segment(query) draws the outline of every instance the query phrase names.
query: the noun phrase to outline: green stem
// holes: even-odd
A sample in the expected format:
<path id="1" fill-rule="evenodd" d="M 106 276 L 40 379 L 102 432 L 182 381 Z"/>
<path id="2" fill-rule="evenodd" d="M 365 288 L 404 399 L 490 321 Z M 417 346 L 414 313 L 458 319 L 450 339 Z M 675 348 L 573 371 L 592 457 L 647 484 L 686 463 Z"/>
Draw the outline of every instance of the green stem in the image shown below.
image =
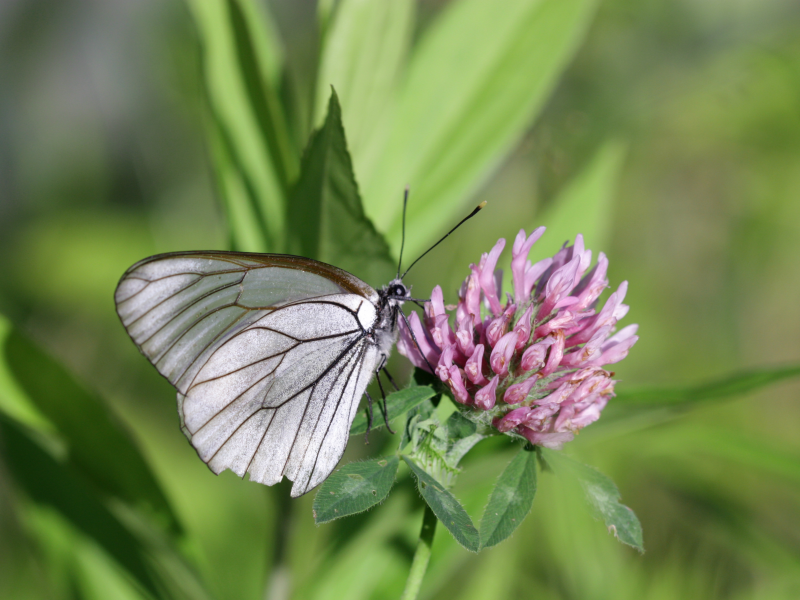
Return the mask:
<path id="1" fill-rule="evenodd" d="M 437 522 L 437 518 L 434 514 L 430 507 L 426 504 L 420 535 L 411 566 L 405 589 L 400 600 L 415 600 L 419 593 L 424 575 L 427 569 L 431 553 L 431 549 Z"/>

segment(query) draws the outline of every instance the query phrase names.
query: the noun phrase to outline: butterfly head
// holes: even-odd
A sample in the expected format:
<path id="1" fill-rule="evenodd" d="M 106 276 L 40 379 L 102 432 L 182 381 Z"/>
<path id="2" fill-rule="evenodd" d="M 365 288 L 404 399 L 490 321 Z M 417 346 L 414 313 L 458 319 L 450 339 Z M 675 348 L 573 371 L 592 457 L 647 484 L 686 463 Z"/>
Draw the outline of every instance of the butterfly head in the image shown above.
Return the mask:
<path id="1" fill-rule="evenodd" d="M 398 278 L 393 280 L 378 292 L 383 302 L 397 305 L 401 305 L 405 300 L 410 300 L 409 293 L 409 288 L 403 283 L 401 279 Z"/>

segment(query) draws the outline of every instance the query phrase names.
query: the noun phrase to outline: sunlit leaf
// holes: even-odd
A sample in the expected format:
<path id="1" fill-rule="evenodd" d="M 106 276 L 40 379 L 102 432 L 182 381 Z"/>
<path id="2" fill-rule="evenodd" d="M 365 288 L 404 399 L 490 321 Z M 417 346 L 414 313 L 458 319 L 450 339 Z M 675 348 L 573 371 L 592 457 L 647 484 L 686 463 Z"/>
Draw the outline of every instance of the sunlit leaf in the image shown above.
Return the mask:
<path id="1" fill-rule="evenodd" d="M 313 507 L 315 522 L 321 524 L 342 517 L 362 512 L 383 501 L 391 490 L 400 461 L 396 455 L 390 457 L 381 457 L 366 461 L 349 463 L 333 472 L 323 483 L 316 495 Z"/>
<path id="2" fill-rule="evenodd" d="M 234 152 L 234 148 L 227 131 L 216 117 L 212 115 L 212 124 L 208 126 L 211 151 L 218 191 L 224 205 L 230 236 L 230 246 L 233 251 L 267 252 L 276 249 L 269 244 L 270 239 L 255 191 L 249 180 L 240 167 L 240 162 Z"/>
<path id="3" fill-rule="evenodd" d="M 291 173 L 289 156 L 284 154 L 285 146 L 284 140 L 285 121 L 274 102 L 266 99 L 276 95 L 271 89 L 277 80 L 278 44 L 270 33 L 274 28 L 257 25 L 267 19 L 266 13 L 257 20 L 248 0 L 188 0 L 199 32 L 203 53 L 203 67 L 208 98 L 218 136 L 227 146 L 227 162 L 238 171 L 237 192 L 244 186 L 255 200 L 258 214 L 267 233 L 266 248 L 240 248 L 241 250 L 278 252 L 283 249 L 287 179 Z M 272 143 L 265 132 L 273 130 Z M 228 184 L 219 186 L 224 193 L 228 188 Z M 245 32 L 251 32 L 246 42 L 243 37 Z M 236 217 L 233 222 L 240 222 L 242 218 Z M 241 239 L 250 239 L 244 235 L 239 235 Z"/>
<path id="4" fill-rule="evenodd" d="M 550 450 L 546 448 L 538 447 L 538 451 L 548 466 L 552 468 L 557 474 L 575 477 L 579 482 L 584 492 L 586 501 L 595 517 L 603 520 L 608 529 L 619 541 L 644 552 L 641 526 L 634 512 L 628 507 L 619 502 L 620 494 L 612 480 L 592 467 L 578 462 L 566 456 L 562 453 Z"/>
<path id="5" fill-rule="evenodd" d="M 241 72 L 249 104 L 252 108 L 263 139 L 276 166 L 276 172 L 285 191 L 297 176 L 299 165 L 299 158 L 290 140 L 285 117 L 276 92 L 273 88 L 276 82 L 269 79 L 269 67 L 263 63 L 275 56 L 263 47 L 261 53 L 257 52 L 257 44 L 264 39 L 264 29 L 257 26 L 263 20 L 263 16 L 256 13 L 254 3 L 244 0 L 227 0 L 232 31 L 235 39 L 236 54 Z"/>
<path id="6" fill-rule="evenodd" d="M 289 252 L 333 264 L 357 276 L 374 286 L 384 285 L 396 275 L 396 266 L 390 255 L 387 244 L 364 213 L 354 175 L 341 120 L 341 109 L 334 91 L 330 98 L 328 113 L 325 123 L 312 137 L 302 161 L 300 178 L 292 193 L 288 209 L 288 221 L 290 233 Z"/>
<path id="7" fill-rule="evenodd" d="M 397 391 L 388 395 L 386 401 L 388 420 L 391 422 L 404 414 L 426 400 L 433 397 L 435 393 L 429 386 L 414 386 Z M 350 430 L 350 435 L 364 434 L 367 430 L 367 415 L 362 411 L 355 418 Z M 384 419 L 379 411 L 379 407 L 373 407 L 374 414 L 373 417 L 372 429 L 377 429 L 385 425 Z"/>
<path id="8" fill-rule="evenodd" d="M 337 4 L 333 20 L 325 36 L 318 77 L 314 123 L 318 126 L 324 122 L 330 87 L 334 86 L 341 101 L 343 121 L 347 132 L 348 145 L 359 181 L 374 169 L 389 132 L 395 105 L 398 80 L 404 66 L 414 23 L 415 2 L 411 0 L 394 0 L 386 2 L 376 2 L 372 0 L 343 0 Z M 402 190 L 397 190 L 393 197 L 384 200 L 399 202 Z"/>
<path id="9" fill-rule="evenodd" d="M 501 474 L 496 483 L 484 512 L 480 526 L 481 547 L 494 546 L 509 537 L 522 522 L 531 509 L 537 487 L 536 464 L 536 453 L 523 447 Z"/>
<path id="10" fill-rule="evenodd" d="M 609 142 L 600 148 L 588 164 L 578 175 L 556 198 L 549 209 L 536 217 L 535 222 L 530 224 L 528 232 L 541 225 L 547 226 L 547 232 L 534 246 L 530 254 L 532 262 L 554 255 L 562 246 L 565 241 L 574 242 L 575 236 L 579 233 L 583 235 L 586 248 L 593 249 L 595 261 L 598 251 L 607 251 L 611 231 L 613 199 L 616 193 L 616 186 L 625 154 L 625 146 L 618 142 Z"/>
<path id="11" fill-rule="evenodd" d="M 105 497 L 117 498 L 136 508 L 143 509 L 161 525 L 176 534 L 182 532 L 178 520 L 151 470 L 125 428 L 111 413 L 99 398 L 82 387 L 66 370 L 0 317 L 0 360 L 3 364 L 0 394 L 4 398 L 0 405 L 0 410 L 4 410 L 10 398 L 18 406 L 27 406 L 25 414 L 39 415 L 34 419 L 25 417 L 24 422 L 46 433 L 54 429 L 58 439 L 63 443 L 75 467 Z M 44 419 L 53 427 L 39 429 L 38 422 Z M 20 410 L 11 410 L 6 413 L 13 418 L 18 418 Z"/>
<path id="12" fill-rule="evenodd" d="M 598 151 L 589 163 L 553 202 L 551 207 L 523 229 L 529 234 L 539 226 L 546 225 L 547 231 L 534 245 L 529 255 L 532 262 L 554 255 L 566 241 L 573 243 L 577 234 L 582 233 L 586 247 L 592 250 L 595 262 L 599 251 L 607 251 L 611 228 L 611 212 L 617 181 L 624 159 L 624 146 L 617 142 L 609 142 Z M 501 256 L 500 268 L 510 274 L 511 251 L 510 242 Z M 505 292 L 513 292 L 511 277 L 505 277 L 503 283 Z"/>
<path id="13" fill-rule="evenodd" d="M 464 548 L 473 552 L 478 552 L 480 545 L 480 536 L 471 519 L 463 507 L 453 495 L 441 483 L 437 481 L 413 460 L 406 456 L 402 456 L 417 478 L 417 486 L 420 493 L 437 517 L 453 536 Z"/>
<path id="14" fill-rule="evenodd" d="M 396 251 L 399 247 L 402 203 L 389 201 L 397 197 L 406 184 L 410 185 L 409 219 L 415 235 L 406 241 L 409 256 L 417 255 L 432 236 L 451 222 L 454 214 L 511 151 L 538 113 L 579 44 L 594 12 L 595 0 L 510 0 L 499 6 L 491 0 L 467 0 L 449 3 L 414 48 L 390 138 L 377 170 L 361 174 L 366 210 L 381 231 L 386 232 Z"/>

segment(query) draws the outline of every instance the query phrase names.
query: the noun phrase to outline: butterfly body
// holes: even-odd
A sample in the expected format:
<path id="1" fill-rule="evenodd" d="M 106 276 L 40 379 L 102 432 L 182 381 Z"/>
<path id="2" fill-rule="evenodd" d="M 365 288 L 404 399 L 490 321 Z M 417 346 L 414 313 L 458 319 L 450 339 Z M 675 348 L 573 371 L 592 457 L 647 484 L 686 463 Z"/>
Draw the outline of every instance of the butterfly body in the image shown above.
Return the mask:
<path id="1" fill-rule="evenodd" d="M 193 252 L 158 255 L 137 263 L 124 274 L 115 293 L 118 314 L 132 339 L 147 358 L 177 389 L 181 427 L 201 458 L 217 474 L 226 469 L 271 486 L 285 477 L 293 481 L 292 496 L 302 495 L 323 481 L 341 459 L 358 405 L 373 375 L 385 364 L 397 336 L 397 318 L 407 291 L 399 278 L 378 291 L 347 272 L 327 264 L 296 256 L 223 252 Z"/>

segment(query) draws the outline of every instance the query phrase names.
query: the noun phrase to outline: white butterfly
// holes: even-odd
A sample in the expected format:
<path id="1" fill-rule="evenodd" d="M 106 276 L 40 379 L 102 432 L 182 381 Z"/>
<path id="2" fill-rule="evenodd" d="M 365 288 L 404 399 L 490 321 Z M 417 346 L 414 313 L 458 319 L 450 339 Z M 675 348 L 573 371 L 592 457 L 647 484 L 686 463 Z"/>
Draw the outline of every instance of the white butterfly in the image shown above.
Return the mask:
<path id="1" fill-rule="evenodd" d="M 136 346 L 176 388 L 181 428 L 203 460 L 216 475 L 227 469 L 268 486 L 279 482 L 285 476 L 293 482 L 291 496 L 301 496 L 325 480 L 342 457 L 361 396 L 371 380 L 385 365 L 397 336 L 398 317 L 406 319 L 400 307 L 411 299 L 402 279 L 416 262 L 485 206 L 485 201 L 410 265 L 407 270 L 378 291 L 345 270 L 299 256 L 212 251 L 163 254 L 147 258 L 128 269 L 119 282 L 115 295 L 117 313 Z"/>
<path id="2" fill-rule="evenodd" d="M 291 496 L 303 495 L 326 479 L 343 455 L 359 401 L 372 377 L 386 363 L 397 334 L 397 318 L 408 292 L 399 277 L 378 291 L 342 269 L 310 259 L 287 255 L 222 252 L 190 252 L 155 255 L 134 265 L 123 275 L 115 294 L 117 312 L 136 346 L 176 388 L 181 427 L 203 461 L 217 474 L 227 469 L 269 486 L 279 482 L 284 475 L 293 482 Z"/>

